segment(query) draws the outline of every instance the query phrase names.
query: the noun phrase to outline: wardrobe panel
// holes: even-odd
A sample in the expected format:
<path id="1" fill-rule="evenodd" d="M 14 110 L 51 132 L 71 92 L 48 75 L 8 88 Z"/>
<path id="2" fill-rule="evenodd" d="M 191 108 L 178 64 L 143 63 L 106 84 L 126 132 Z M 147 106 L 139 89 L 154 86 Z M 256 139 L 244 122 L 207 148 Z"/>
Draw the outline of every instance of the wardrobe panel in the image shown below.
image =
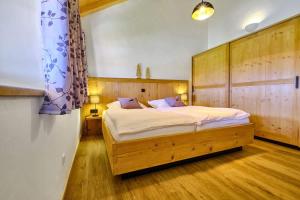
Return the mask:
<path id="1" fill-rule="evenodd" d="M 295 75 L 296 49 L 296 32 L 297 26 L 295 21 L 291 21 L 284 24 L 280 26 L 272 28 L 261 33 L 261 34 L 265 35 L 265 39 L 266 38 L 262 44 L 266 50 L 266 59 L 268 64 L 266 70 L 266 80 L 290 79 L 294 79 Z"/>
<path id="2" fill-rule="evenodd" d="M 230 44 L 231 81 L 232 90 L 231 99 L 231 106 L 245 110 L 252 114 L 252 120 L 256 125 L 256 135 L 270 139 L 295 145 L 298 145 L 298 135 L 299 121 L 297 117 L 298 112 L 297 93 L 295 86 L 295 78 L 299 69 L 297 63 L 298 33 L 299 19 L 293 19 L 239 40 L 235 41 Z"/>
<path id="3" fill-rule="evenodd" d="M 300 148 L 300 116 L 300 82 L 299 83 L 300 79 L 300 18 L 299 16 L 296 20 L 297 25 L 296 36 L 297 34 L 296 43 L 296 63 L 296 80 L 298 76 L 298 85 L 299 87 L 297 88 L 296 89 L 297 108 L 297 114 L 296 119 L 298 126 L 298 145 Z M 296 86 L 296 83 L 295 84 Z"/>
<path id="4" fill-rule="evenodd" d="M 251 122 L 255 123 L 256 126 L 258 124 L 256 123 L 257 117 L 257 109 L 256 111 L 257 105 L 259 103 L 257 100 L 257 96 L 258 96 L 262 89 L 261 87 L 257 86 L 248 86 L 244 87 L 233 87 L 231 91 L 232 100 L 231 105 L 232 108 L 235 108 L 245 110 L 246 112 L 251 113 L 251 119 L 250 117 Z"/>
<path id="5" fill-rule="evenodd" d="M 267 61 L 264 56 L 266 49 L 264 43 L 266 39 L 265 35 L 254 34 L 246 38 L 240 40 L 231 44 L 230 49 L 231 47 L 231 52 L 236 52 L 231 55 L 231 71 L 232 83 L 251 82 L 261 81 L 265 80 L 265 70 L 267 63 Z"/>
<path id="6" fill-rule="evenodd" d="M 229 46 L 230 45 L 226 44 L 221 46 L 202 53 L 197 55 L 193 57 L 193 105 L 198 105 L 216 107 L 229 107 Z"/>
<path id="7" fill-rule="evenodd" d="M 211 88 L 209 89 L 196 89 L 194 93 L 194 102 L 196 102 L 198 103 L 194 105 L 198 105 L 210 107 L 227 107 L 226 101 L 224 101 L 224 97 L 226 96 L 224 88 Z"/>
<path id="8" fill-rule="evenodd" d="M 294 85 L 283 84 L 285 85 L 270 85 L 264 86 L 265 91 L 259 95 L 261 103 L 257 105 L 257 135 L 268 138 L 295 145 L 297 140 L 298 135 L 297 128 L 298 128 L 297 123 L 295 120 L 296 112 Z"/>

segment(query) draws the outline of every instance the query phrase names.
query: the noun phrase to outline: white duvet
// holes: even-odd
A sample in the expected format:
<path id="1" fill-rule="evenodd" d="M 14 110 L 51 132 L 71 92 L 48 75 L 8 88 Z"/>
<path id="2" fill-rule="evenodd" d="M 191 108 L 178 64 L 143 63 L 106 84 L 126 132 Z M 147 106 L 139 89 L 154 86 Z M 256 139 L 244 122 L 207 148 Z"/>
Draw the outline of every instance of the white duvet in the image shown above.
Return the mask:
<path id="1" fill-rule="evenodd" d="M 198 125 L 203 125 L 208 123 L 221 121 L 232 120 L 240 120 L 248 118 L 250 114 L 241 110 L 230 108 L 215 108 L 199 106 L 187 106 L 183 107 L 177 107 L 163 108 L 159 108 L 158 110 L 165 113 L 176 113 L 184 116 L 184 115 L 188 117 L 194 118 L 195 122 Z"/>
<path id="2" fill-rule="evenodd" d="M 162 112 L 156 109 L 150 108 L 144 109 L 108 109 L 105 114 L 110 118 L 115 128 L 120 135 L 133 134 L 138 132 L 151 130 L 168 127 L 182 125 L 194 125 L 196 120 L 192 117 L 187 117 L 186 115 L 182 115 L 174 112 Z"/>
<path id="3" fill-rule="evenodd" d="M 229 108 L 214 108 L 198 106 L 187 106 L 185 107 L 180 107 L 164 108 L 156 109 L 152 108 L 138 109 L 124 109 L 118 108 L 112 109 L 108 109 L 105 113 L 110 119 L 115 129 L 119 135 L 132 134 L 140 132 L 175 126 L 190 125 L 196 125 L 200 126 L 208 123 L 215 122 L 231 120 L 239 120 L 248 118 L 251 115 L 241 110 Z"/>

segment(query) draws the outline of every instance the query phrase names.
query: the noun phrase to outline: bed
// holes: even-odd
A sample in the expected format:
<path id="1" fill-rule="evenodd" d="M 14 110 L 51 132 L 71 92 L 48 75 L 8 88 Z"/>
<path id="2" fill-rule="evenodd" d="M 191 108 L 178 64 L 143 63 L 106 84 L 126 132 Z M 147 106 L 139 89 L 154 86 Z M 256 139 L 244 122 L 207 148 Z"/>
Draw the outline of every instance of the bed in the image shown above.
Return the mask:
<path id="1" fill-rule="evenodd" d="M 102 125 L 104 138 L 113 175 L 119 175 L 183 160 L 213 153 L 244 146 L 253 142 L 254 134 L 254 126 L 249 121 L 249 117 L 229 119 L 224 118 L 220 119 L 217 117 L 222 115 L 215 110 L 216 116 L 211 119 L 206 117 L 205 120 L 202 115 L 200 120 L 197 112 L 191 112 L 195 110 L 207 109 L 204 107 L 187 107 L 180 109 L 169 109 L 159 110 L 148 109 L 141 111 L 129 113 L 122 113 L 119 118 L 114 119 L 111 111 L 104 111 Z M 137 116 L 138 122 L 142 123 L 144 119 L 140 119 L 144 114 L 138 112 L 152 112 L 165 117 L 169 115 L 171 120 L 174 114 L 174 121 L 169 120 L 171 124 L 165 124 L 168 126 L 161 126 L 162 124 L 157 125 L 158 128 L 141 130 L 128 129 L 123 131 L 124 134 L 119 134 L 117 129 L 114 125 L 113 121 L 117 119 L 123 121 L 128 118 Z M 159 117 L 157 121 L 164 122 Z M 184 120 L 184 123 L 178 123 Z"/>

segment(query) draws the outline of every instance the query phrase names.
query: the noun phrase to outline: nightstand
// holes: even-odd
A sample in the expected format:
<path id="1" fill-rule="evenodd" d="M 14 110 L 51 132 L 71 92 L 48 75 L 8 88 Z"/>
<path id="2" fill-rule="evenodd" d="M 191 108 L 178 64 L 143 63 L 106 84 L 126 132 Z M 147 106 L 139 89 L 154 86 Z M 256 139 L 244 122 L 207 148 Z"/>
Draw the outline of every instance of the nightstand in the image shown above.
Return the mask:
<path id="1" fill-rule="evenodd" d="M 91 116 L 87 116 L 85 119 L 84 136 L 89 136 L 102 135 L 102 115 L 101 117 L 100 115 L 95 117 Z"/>

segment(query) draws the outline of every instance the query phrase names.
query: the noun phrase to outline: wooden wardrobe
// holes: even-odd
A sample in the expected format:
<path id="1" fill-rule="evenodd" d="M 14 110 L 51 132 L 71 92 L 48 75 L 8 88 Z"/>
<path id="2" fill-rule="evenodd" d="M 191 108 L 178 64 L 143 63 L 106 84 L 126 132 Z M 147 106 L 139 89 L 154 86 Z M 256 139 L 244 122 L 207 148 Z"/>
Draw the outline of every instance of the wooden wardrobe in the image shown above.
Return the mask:
<path id="1" fill-rule="evenodd" d="M 212 49 L 200 54 L 193 56 L 193 105 L 200 105 L 212 107 L 229 107 L 229 46 L 230 45 L 226 44 L 213 49 Z"/>
<path id="2" fill-rule="evenodd" d="M 300 64 L 300 18 L 297 17 L 237 40 L 229 43 L 228 54 L 228 60 L 223 62 L 229 63 L 228 78 L 230 91 L 225 99 L 230 98 L 230 107 L 242 109 L 252 114 L 251 121 L 256 125 L 256 136 L 265 138 L 297 146 L 300 146 L 300 137 L 299 133 L 300 117 L 300 91 L 299 86 Z M 199 58 L 204 57 L 202 61 L 193 59 L 193 83 L 196 87 L 200 83 L 205 86 L 203 79 L 199 83 L 199 77 L 206 77 L 209 70 L 195 70 L 195 65 L 201 68 L 209 67 L 212 70 L 218 70 L 213 73 L 223 73 L 223 68 L 214 68 L 204 62 L 210 59 L 207 52 L 196 56 Z M 213 103 L 201 102 L 196 100 L 194 105 L 214 105 Z M 204 95 L 205 99 L 212 99 L 216 97 L 208 92 Z M 211 53 L 215 52 L 218 48 L 207 51 Z M 223 95 L 218 101 L 224 101 Z M 197 97 L 197 91 L 193 94 Z M 211 84 L 211 79 L 207 83 Z M 212 102 L 218 102 L 217 99 Z"/>

